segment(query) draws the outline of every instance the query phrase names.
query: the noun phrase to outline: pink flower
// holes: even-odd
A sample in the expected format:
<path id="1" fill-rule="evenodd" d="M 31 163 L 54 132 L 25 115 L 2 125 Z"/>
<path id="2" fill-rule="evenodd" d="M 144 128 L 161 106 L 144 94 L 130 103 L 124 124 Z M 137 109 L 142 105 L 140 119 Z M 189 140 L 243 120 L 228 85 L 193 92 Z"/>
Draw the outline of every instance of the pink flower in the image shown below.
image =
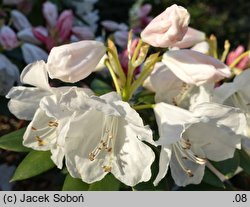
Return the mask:
<path id="1" fill-rule="evenodd" d="M 230 68 L 219 60 L 207 55 L 191 50 L 184 49 L 182 50 L 174 50 L 166 52 L 163 56 L 162 62 L 180 79 L 185 82 L 189 84 L 196 85 L 201 85 L 205 83 L 211 82 L 215 82 L 230 76 L 231 75 Z"/>
<path id="2" fill-rule="evenodd" d="M 73 23 L 73 14 L 71 10 L 64 10 L 59 17 L 58 21 L 57 19 L 56 28 L 58 29 L 59 33 L 59 35 L 62 41 L 65 41 L 69 39 L 71 34 L 71 31 Z"/>
<path id="3" fill-rule="evenodd" d="M 241 45 L 240 45 L 236 48 L 237 49 L 229 53 L 226 60 L 226 64 L 229 65 L 234 62 L 234 60 L 240 56 L 245 50 L 243 46 Z M 246 69 L 247 66 L 249 61 L 249 56 L 245 56 L 244 58 L 240 60 L 240 62 L 235 66 L 238 68 L 243 70 Z"/>
<path id="4" fill-rule="evenodd" d="M 34 28 L 33 29 L 33 33 L 36 38 L 46 45 L 47 50 L 49 51 L 56 45 L 56 41 L 50 36 L 48 36 L 48 32 L 47 29 L 41 26 Z"/>
<path id="5" fill-rule="evenodd" d="M 43 15 L 46 20 L 47 23 L 51 28 L 55 26 L 57 21 L 58 15 L 58 11 L 56 5 L 48 1 L 46 1 L 43 5 Z"/>
<path id="6" fill-rule="evenodd" d="M 18 45 L 18 42 L 16 34 L 9 26 L 4 25 L 4 26 L 1 27 L 0 32 L 0 42 L 4 49 L 9 50 L 13 49 L 14 48 Z"/>
<path id="7" fill-rule="evenodd" d="M 181 41 L 187 31 L 190 18 L 188 11 L 184 8 L 180 6 L 178 6 L 174 4 L 170 7 L 169 7 L 162 13 L 153 19 L 143 31 L 142 30 L 141 36 L 142 40 L 147 43 L 155 47 L 172 47 L 176 42 Z"/>

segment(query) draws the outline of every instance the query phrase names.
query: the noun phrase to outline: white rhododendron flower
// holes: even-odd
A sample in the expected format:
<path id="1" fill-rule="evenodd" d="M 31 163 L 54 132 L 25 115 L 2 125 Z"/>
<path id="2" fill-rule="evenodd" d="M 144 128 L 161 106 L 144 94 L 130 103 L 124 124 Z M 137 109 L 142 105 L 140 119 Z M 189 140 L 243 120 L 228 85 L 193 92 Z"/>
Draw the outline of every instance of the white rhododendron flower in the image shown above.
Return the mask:
<path id="1" fill-rule="evenodd" d="M 32 148 L 36 150 L 40 150 L 45 151 L 50 150 L 52 154 L 51 158 L 57 166 L 61 169 L 63 165 L 63 160 L 65 153 L 65 137 L 67 133 L 71 119 L 76 112 L 66 107 L 62 100 L 63 100 L 64 96 L 68 97 L 75 94 L 75 90 L 79 91 L 84 96 L 88 96 L 90 91 L 87 89 L 78 88 L 74 87 L 71 88 L 67 87 L 64 92 L 44 97 L 39 103 L 39 107 L 36 111 L 33 119 L 28 126 L 23 138 L 23 142 L 24 146 Z"/>
<path id="2" fill-rule="evenodd" d="M 89 75 L 90 73 L 94 71 L 97 65 L 106 52 L 106 48 L 103 43 L 97 41 L 85 40 L 83 41 L 77 42 L 56 47 L 52 48 L 48 58 L 48 63 L 47 61 L 49 76 L 53 78 L 59 79 L 65 82 L 76 82 L 83 79 Z"/>
<path id="3" fill-rule="evenodd" d="M 177 185 L 181 186 L 185 186 L 189 184 L 196 184 L 200 183 L 203 177 L 206 160 L 220 161 L 234 157 L 233 156 L 236 148 L 240 149 L 241 138 L 244 133 L 244 129 L 246 125 L 244 115 L 238 109 L 212 103 L 207 103 L 201 104 L 195 107 L 192 112 L 178 107 L 163 103 L 157 103 L 154 109 L 159 130 L 160 137 L 157 143 L 162 147 L 161 151 L 158 175 L 154 182 L 155 186 L 166 175 L 169 164 L 170 166 L 172 176 Z"/>
<path id="4" fill-rule="evenodd" d="M 231 75 L 230 68 L 220 61 L 212 57 L 195 51 L 185 49 L 181 50 L 170 51 L 166 52 L 163 56 L 162 62 L 179 78 L 186 83 L 196 85 L 198 86 L 204 84 L 204 83 L 215 82 L 230 76 Z"/>
<path id="5" fill-rule="evenodd" d="M 69 102 L 68 107 L 76 109 L 75 116 L 71 121 L 66 137 L 65 147 L 66 163 L 68 170 L 73 177 L 81 178 L 84 182 L 91 183 L 101 180 L 104 176 L 110 172 L 119 180 L 129 186 L 133 186 L 140 182 L 147 181 L 151 178 L 151 171 L 150 167 L 154 160 L 155 156 L 151 148 L 141 141 L 153 143 L 151 130 L 143 125 L 143 122 L 138 113 L 130 107 L 128 103 L 122 101 L 116 92 L 112 92 L 99 97 L 92 97 L 90 101 L 78 94 Z M 86 112 L 86 102 L 89 108 Z"/>

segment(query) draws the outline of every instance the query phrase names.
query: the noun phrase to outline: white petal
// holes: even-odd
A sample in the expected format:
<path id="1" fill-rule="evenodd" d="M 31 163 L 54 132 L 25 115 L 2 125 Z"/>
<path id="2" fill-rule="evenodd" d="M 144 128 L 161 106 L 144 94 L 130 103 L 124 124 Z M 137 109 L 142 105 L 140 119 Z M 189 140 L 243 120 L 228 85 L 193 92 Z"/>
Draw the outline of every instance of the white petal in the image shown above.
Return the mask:
<path id="1" fill-rule="evenodd" d="M 20 86 L 18 87 L 13 87 L 6 96 L 6 97 L 11 99 L 8 104 L 9 109 L 17 118 L 27 120 L 31 120 L 33 117 L 37 108 L 39 107 L 39 103 L 41 99 L 45 96 L 50 95 L 50 92 L 46 91 L 36 88 L 31 88 Z"/>
<path id="2" fill-rule="evenodd" d="M 37 62 L 30 64 L 23 69 L 25 70 L 23 70 L 20 78 L 23 83 L 35 86 L 42 89 L 46 90 L 50 90 L 50 88 L 48 78 L 48 74 L 46 69 L 46 65 L 44 61 L 37 61 Z"/>
<path id="3" fill-rule="evenodd" d="M 113 164 L 112 172 L 115 177 L 127 185 L 133 186 L 140 182 L 144 182 L 149 180 L 151 176 L 151 165 L 155 158 L 154 154 L 150 147 L 149 147 L 140 140 L 139 137 L 147 137 L 153 135 L 149 132 L 143 127 L 139 127 L 132 124 L 122 119 L 119 119 L 119 124 L 117 136 L 114 141 L 115 141 L 115 147 L 114 152 L 115 156 L 115 160 Z"/>
<path id="4" fill-rule="evenodd" d="M 169 146 L 162 146 L 160 154 L 159 167 L 159 171 L 157 176 L 154 181 L 154 185 L 157 186 L 160 181 L 164 178 L 167 173 L 171 157 L 172 151 L 170 144 Z"/>

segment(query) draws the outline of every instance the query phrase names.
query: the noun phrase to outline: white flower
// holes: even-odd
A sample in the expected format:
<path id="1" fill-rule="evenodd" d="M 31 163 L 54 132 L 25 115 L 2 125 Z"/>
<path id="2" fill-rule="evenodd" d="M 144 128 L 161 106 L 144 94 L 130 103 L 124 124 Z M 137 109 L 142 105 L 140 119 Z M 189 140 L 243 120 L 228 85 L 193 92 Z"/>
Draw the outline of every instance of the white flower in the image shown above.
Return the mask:
<path id="1" fill-rule="evenodd" d="M 151 178 L 151 171 L 150 167 L 155 158 L 153 150 L 141 141 L 153 142 L 151 130 L 143 125 L 143 122 L 137 112 L 130 107 L 128 103 L 122 101 L 116 93 L 112 92 L 100 97 L 92 97 L 89 101 L 79 95 L 70 101 L 68 107 L 76 109 L 75 116 L 71 121 L 66 137 L 65 147 L 66 163 L 68 170 L 73 177 L 77 177 L 88 183 L 92 183 L 101 179 L 110 172 L 119 180 L 129 186 L 133 186 L 140 182 L 147 181 Z M 86 104 L 91 107 L 87 110 Z"/>
<path id="2" fill-rule="evenodd" d="M 46 53 L 43 49 L 42 49 L 35 45 L 27 43 L 24 43 L 21 47 L 21 48 L 25 62 L 28 64 L 32 63 L 38 60 L 44 60 L 46 61 L 48 57 L 47 51 Z"/>
<path id="3" fill-rule="evenodd" d="M 7 57 L 1 54 L 0 55 L 0 95 L 6 95 L 11 88 L 14 84 L 15 83 L 20 84 L 19 75 L 19 71 L 17 67 L 12 63 L 10 61 Z"/>
<path id="4" fill-rule="evenodd" d="M 66 107 L 62 100 L 63 100 L 64 96 L 73 96 L 77 93 L 81 93 L 82 96 L 87 96 L 90 91 L 81 88 L 71 87 L 73 88 L 66 87 L 65 92 L 54 94 L 49 96 L 45 96 L 39 103 L 39 107 L 36 111 L 33 119 L 28 126 L 23 138 L 23 142 L 24 146 L 32 148 L 36 150 L 40 150 L 45 151 L 50 150 L 52 154 L 51 158 L 57 166 L 61 169 L 63 165 L 63 160 L 65 153 L 65 139 L 70 122 L 75 113 L 76 112 L 69 109 L 71 108 Z M 57 89 L 60 90 L 60 88 Z"/>
<path id="5" fill-rule="evenodd" d="M 106 48 L 103 43 L 95 41 L 87 40 L 78 42 L 64 45 L 52 48 L 48 58 L 48 63 L 47 61 L 49 76 L 53 78 L 59 79 L 65 82 L 76 82 L 87 77 L 90 73 L 94 71 L 97 65 L 106 52 Z"/>
<path id="6" fill-rule="evenodd" d="M 157 103 L 154 109 L 159 130 L 160 137 L 157 143 L 162 146 L 160 157 L 159 172 L 154 184 L 156 185 L 166 174 L 170 163 L 171 173 L 177 185 L 182 186 L 190 184 L 196 184 L 200 183 L 203 177 L 206 160 L 221 161 L 227 159 L 232 158 L 234 154 L 235 148 L 240 148 L 240 144 L 244 129 L 246 125 L 244 115 L 237 109 L 213 103 L 204 103 L 196 106 L 192 112 L 170 105 L 163 103 Z"/>

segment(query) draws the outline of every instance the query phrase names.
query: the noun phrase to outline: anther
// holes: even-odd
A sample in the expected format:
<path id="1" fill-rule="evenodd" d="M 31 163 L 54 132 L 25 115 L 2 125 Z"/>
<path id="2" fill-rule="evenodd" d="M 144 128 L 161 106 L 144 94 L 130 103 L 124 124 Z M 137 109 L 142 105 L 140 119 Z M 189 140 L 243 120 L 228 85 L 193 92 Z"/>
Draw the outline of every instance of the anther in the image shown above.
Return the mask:
<path id="1" fill-rule="evenodd" d="M 191 170 L 187 169 L 189 170 L 186 171 L 188 176 L 191 177 L 195 176 L 194 175 Z"/>
<path id="2" fill-rule="evenodd" d="M 111 166 L 103 166 L 104 173 L 105 172 L 111 172 L 112 168 Z"/>
<path id="3" fill-rule="evenodd" d="M 49 121 L 48 126 L 51 127 L 58 127 L 58 123 L 53 121 Z"/>
<path id="4" fill-rule="evenodd" d="M 30 128 L 34 131 L 38 130 L 34 127 L 32 127 Z"/>
<path id="5" fill-rule="evenodd" d="M 35 138 L 38 143 L 39 146 L 43 146 L 44 144 L 43 140 L 38 136 L 35 137 Z"/>

